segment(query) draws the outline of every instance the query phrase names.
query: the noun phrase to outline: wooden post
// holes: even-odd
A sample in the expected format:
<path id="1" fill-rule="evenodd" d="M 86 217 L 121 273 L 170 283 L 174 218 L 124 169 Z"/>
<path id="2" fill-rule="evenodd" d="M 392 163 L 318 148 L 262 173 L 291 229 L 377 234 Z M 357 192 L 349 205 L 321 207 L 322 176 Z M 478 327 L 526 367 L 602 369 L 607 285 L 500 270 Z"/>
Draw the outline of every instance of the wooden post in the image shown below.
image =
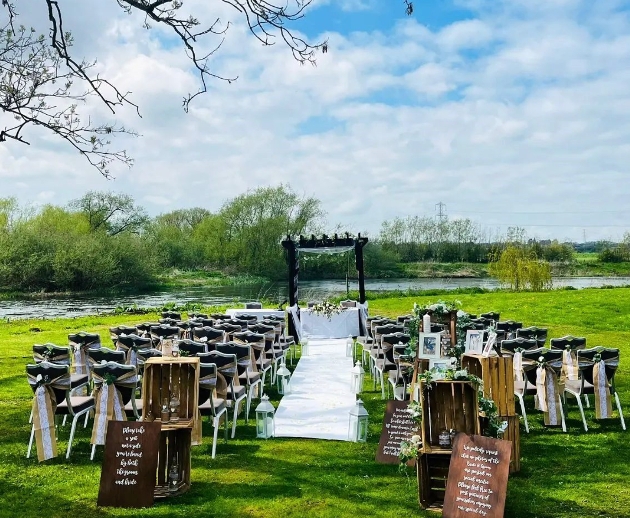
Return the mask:
<path id="1" fill-rule="evenodd" d="M 363 253 L 363 247 L 367 244 L 368 240 L 367 238 L 362 238 L 359 233 L 356 241 L 355 242 L 355 261 L 358 274 L 359 294 L 359 302 L 364 305 L 366 300 L 365 289 L 364 260 Z M 367 333 L 360 315 L 359 316 L 359 329 L 360 335 L 365 336 Z"/>
<path id="2" fill-rule="evenodd" d="M 296 244 L 289 235 L 282 243 L 283 247 L 287 250 L 288 274 L 289 288 L 289 306 L 291 307 L 298 304 L 298 284 L 299 274 L 298 251 L 296 247 Z M 300 340 L 299 339 L 291 314 L 288 319 L 288 327 L 289 333 L 294 339 L 296 343 Z M 298 309 L 298 317 L 299 315 L 299 307 Z"/>

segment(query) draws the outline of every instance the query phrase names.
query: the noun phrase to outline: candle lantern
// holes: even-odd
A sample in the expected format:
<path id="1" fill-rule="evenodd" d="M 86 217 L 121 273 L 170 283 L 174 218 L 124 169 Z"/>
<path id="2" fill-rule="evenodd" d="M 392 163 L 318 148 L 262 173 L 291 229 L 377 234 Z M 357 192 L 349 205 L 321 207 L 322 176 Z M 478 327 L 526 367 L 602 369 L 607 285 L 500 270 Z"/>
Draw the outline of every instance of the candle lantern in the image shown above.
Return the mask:
<path id="1" fill-rule="evenodd" d="M 305 335 L 301 342 L 301 355 L 304 356 L 309 356 L 309 339 L 308 335 Z"/>
<path id="2" fill-rule="evenodd" d="M 260 403 L 256 409 L 256 426 L 257 438 L 262 438 L 267 439 L 274 436 L 275 429 L 274 420 L 274 414 L 275 410 L 272 404 L 270 403 L 267 395 L 263 395 Z"/>
<path id="3" fill-rule="evenodd" d="M 360 361 L 357 361 L 355 365 L 352 370 L 351 377 L 351 390 L 356 394 L 361 394 L 362 390 L 364 378 L 364 373 L 363 368 Z"/>
<path id="4" fill-rule="evenodd" d="M 348 439 L 353 442 L 366 442 L 368 429 L 369 417 L 368 413 L 364 407 L 362 400 L 356 400 L 356 406 L 350 411 L 349 422 Z"/>
<path id="5" fill-rule="evenodd" d="M 346 340 L 346 357 L 353 357 L 354 355 L 354 350 L 353 352 L 354 345 L 354 341 L 352 335 L 349 335 L 347 339 Z"/>
<path id="6" fill-rule="evenodd" d="M 290 394 L 291 390 L 291 383 L 290 381 L 291 377 L 291 373 L 285 364 L 284 359 L 278 368 L 276 373 L 277 383 L 277 387 L 279 394 L 283 395 Z"/>

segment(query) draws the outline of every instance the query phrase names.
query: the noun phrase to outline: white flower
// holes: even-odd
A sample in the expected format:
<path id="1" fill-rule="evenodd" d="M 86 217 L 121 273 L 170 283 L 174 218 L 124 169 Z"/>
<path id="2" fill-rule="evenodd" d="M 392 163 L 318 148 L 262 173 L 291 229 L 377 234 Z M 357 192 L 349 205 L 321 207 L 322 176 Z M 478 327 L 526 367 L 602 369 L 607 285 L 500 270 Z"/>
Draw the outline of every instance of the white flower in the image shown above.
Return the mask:
<path id="1" fill-rule="evenodd" d="M 418 435 L 413 435 L 411 438 L 411 442 L 415 444 L 416 444 L 420 443 L 421 439 L 422 438 Z"/>
<path id="2" fill-rule="evenodd" d="M 543 363 L 545 360 L 543 356 L 541 356 L 538 358 L 538 362 Z"/>
<path id="3" fill-rule="evenodd" d="M 503 421 L 499 427 L 498 430 L 499 434 L 500 432 L 501 434 L 505 432 L 508 426 L 508 421 Z"/>
<path id="4" fill-rule="evenodd" d="M 430 305 L 428 309 L 434 311 L 440 306 L 437 304 L 433 304 L 431 305 Z"/>
<path id="5" fill-rule="evenodd" d="M 467 314 L 466 312 L 462 310 L 458 310 L 457 313 L 457 317 L 460 318 L 466 316 Z"/>

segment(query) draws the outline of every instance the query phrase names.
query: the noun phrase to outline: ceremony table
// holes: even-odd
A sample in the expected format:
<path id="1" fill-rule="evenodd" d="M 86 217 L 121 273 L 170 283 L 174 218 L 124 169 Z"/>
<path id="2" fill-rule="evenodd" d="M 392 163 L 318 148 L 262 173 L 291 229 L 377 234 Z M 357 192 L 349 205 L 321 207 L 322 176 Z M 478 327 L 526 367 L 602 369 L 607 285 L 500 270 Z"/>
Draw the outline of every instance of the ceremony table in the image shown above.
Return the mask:
<path id="1" fill-rule="evenodd" d="M 346 338 L 350 335 L 355 336 L 359 336 L 359 308 L 347 308 L 342 311 L 329 317 L 315 313 L 309 309 L 302 309 L 300 312 L 300 318 L 302 330 L 302 334 L 306 334 L 317 337 L 328 338 Z"/>

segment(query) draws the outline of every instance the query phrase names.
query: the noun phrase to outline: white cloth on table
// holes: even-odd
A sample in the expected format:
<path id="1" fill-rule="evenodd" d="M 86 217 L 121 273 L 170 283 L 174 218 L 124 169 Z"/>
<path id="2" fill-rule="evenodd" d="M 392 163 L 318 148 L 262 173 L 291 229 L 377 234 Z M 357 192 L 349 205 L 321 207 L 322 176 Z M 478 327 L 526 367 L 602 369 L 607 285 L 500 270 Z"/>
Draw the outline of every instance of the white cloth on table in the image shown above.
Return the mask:
<path id="1" fill-rule="evenodd" d="M 302 309 L 300 312 L 301 330 L 301 334 L 307 334 L 315 337 L 330 338 L 346 338 L 350 335 L 355 336 L 359 336 L 359 312 L 360 308 L 347 308 L 339 313 L 331 315 L 329 319 L 326 315 L 315 314 L 311 309 Z"/>

